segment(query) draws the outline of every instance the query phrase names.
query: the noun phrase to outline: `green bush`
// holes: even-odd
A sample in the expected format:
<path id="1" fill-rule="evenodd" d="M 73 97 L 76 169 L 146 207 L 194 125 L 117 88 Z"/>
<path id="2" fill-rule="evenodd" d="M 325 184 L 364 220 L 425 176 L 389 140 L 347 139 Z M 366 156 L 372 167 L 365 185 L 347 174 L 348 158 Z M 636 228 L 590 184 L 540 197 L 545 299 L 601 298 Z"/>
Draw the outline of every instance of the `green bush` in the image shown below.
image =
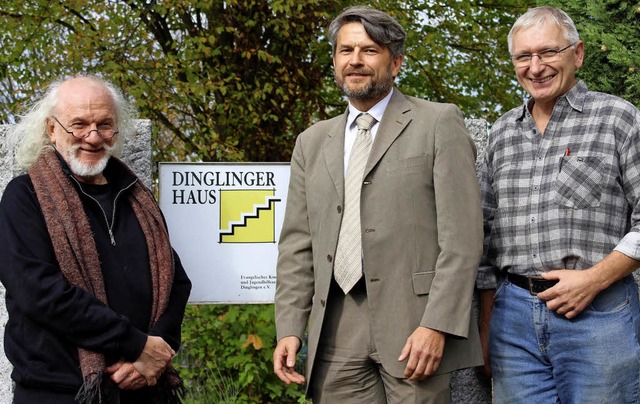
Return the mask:
<path id="1" fill-rule="evenodd" d="M 233 404 L 238 402 L 241 389 L 235 378 L 222 374 L 218 369 L 217 372 L 206 372 L 209 374 L 206 379 L 203 379 L 201 383 L 193 383 L 185 397 L 183 397 L 183 404 L 207 404 L 211 403 L 222 404 Z"/>
<path id="2" fill-rule="evenodd" d="M 304 387 L 293 384 L 287 385 L 278 379 L 273 372 L 272 352 L 275 347 L 276 336 L 273 305 L 189 305 L 186 310 L 182 333 L 182 347 L 176 359 L 176 365 L 187 387 L 187 394 L 184 400 L 185 404 L 199 403 L 304 403 Z"/>

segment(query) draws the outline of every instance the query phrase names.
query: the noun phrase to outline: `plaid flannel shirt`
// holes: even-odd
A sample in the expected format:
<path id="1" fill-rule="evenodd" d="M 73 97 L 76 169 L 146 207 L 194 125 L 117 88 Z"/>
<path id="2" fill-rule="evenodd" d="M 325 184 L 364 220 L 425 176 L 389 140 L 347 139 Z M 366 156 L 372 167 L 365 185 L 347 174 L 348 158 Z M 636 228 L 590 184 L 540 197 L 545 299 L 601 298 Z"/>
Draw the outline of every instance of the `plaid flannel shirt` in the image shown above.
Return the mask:
<path id="1" fill-rule="evenodd" d="M 485 236 L 484 252 L 476 283 L 479 290 L 496 288 L 497 277 L 506 272 L 530 276 L 553 269 L 562 268 L 586 269 L 598 262 L 615 249 L 632 258 L 640 259 L 640 111 L 630 103 L 608 94 L 588 91 L 586 85 L 580 81 L 566 94 L 558 98 L 543 137 L 537 129 L 526 104 L 508 112 L 493 125 L 484 158 L 478 174 L 481 185 Z"/>

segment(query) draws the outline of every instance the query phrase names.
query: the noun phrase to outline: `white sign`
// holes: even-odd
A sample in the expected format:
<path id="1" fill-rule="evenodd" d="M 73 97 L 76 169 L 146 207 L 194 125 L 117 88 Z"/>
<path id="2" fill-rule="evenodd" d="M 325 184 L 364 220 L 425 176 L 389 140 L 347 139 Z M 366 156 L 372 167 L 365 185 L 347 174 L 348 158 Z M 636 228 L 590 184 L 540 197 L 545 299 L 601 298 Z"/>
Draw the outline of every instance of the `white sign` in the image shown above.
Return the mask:
<path id="1" fill-rule="evenodd" d="M 177 252 L 193 284 L 189 303 L 272 303 L 274 299 L 276 275 L 277 244 L 283 221 L 289 181 L 289 163 L 159 163 L 159 203 L 167 221 L 172 245 Z"/>

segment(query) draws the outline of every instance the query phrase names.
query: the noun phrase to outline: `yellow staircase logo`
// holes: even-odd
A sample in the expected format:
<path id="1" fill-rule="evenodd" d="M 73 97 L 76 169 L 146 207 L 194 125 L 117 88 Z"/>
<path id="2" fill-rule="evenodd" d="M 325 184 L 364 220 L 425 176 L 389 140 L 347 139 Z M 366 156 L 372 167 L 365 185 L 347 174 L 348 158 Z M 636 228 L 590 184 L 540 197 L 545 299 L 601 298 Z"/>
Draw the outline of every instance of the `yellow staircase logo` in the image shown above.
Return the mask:
<path id="1" fill-rule="evenodd" d="M 260 190 L 250 189 L 240 190 L 220 190 L 220 210 L 219 243 L 275 243 L 275 203 L 280 201 L 275 195 L 275 189 Z"/>

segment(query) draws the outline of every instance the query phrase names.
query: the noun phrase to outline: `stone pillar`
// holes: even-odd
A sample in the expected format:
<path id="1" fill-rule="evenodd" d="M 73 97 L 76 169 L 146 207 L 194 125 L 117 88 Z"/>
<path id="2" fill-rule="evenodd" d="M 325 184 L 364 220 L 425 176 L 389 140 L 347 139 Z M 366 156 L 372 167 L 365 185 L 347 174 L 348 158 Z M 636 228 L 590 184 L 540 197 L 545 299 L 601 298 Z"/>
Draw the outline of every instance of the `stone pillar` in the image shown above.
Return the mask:
<path id="1" fill-rule="evenodd" d="M 481 373 L 479 369 L 470 368 L 454 372 L 452 375 L 451 387 L 452 391 L 452 404 L 466 404 L 470 403 L 477 404 L 492 404 L 491 385 L 491 381 Z M 488 134 L 488 123 L 483 119 L 466 119 L 465 124 L 473 139 L 477 149 L 477 163 L 482 157 L 487 144 Z M 474 299 L 474 308 L 477 318 L 478 310 L 477 299 Z"/>
<path id="2" fill-rule="evenodd" d="M 122 158 L 148 187 L 151 187 L 152 181 L 151 124 L 150 120 L 137 120 L 136 125 L 137 134 L 132 138 L 127 140 L 124 146 Z M 0 284 L 0 323 L 2 327 L 0 335 L 0 404 L 11 404 L 13 397 L 13 384 L 10 377 L 12 368 L 4 353 L 4 326 L 8 318 L 5 302 L 5 288 Z M 0 125 L 0 168 L 0 196 L 10 180 L 17 174 L 12 151 L 8 149 L 6 134 L 10 125 Z"/>
<path id="3" fill-rule="evenodd" d="M 2 324 L 2 332 L 0 332 L 0 345 L 3 349 L 0 349 L 0 404 L 11 404 L 13 396 L 13 384 L 10 377 L 12 368 L 4 353 L 4 327 L 8 319 L 8 315 L 5 303 L 5 287 L 0 283 L 0 324 Z M 9 151 L 5 135 L 9 128 L 9 125 L 0 125 L 0 168 L 0 195 L 14 175 L 13 169 L 14 165 L 13 160 L 13 155 Z"/>

